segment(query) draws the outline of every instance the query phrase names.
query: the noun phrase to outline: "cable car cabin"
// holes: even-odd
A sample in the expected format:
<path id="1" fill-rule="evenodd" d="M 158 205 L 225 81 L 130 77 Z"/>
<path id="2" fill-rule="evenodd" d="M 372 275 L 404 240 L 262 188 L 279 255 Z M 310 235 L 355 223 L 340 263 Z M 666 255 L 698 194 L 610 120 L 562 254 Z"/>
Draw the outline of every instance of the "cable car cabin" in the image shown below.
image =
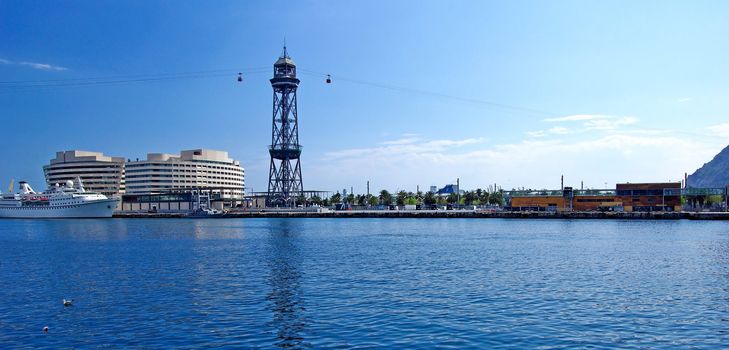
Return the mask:
<path id="1" fill-rule="evenodd" d="M 331 81 L 331 76 L 329 75 L 327 75 L 326 82 L 327 84 L 331 84 L 332 80 Z"/>

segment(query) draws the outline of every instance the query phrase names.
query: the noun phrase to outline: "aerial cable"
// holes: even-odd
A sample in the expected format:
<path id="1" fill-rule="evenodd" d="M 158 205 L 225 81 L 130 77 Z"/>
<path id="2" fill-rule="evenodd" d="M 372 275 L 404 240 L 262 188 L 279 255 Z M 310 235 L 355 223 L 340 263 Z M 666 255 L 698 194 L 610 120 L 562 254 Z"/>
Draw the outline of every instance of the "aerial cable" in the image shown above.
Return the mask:
<path id="1" fill-rule="evenodd" d="M 477 104 L 482 104 L 500 108 L 548 116 L 557 116 L 562 114 L 529 108 L 500 103 L 479 99 L 457 96 L 430 91 L 410 88 L 392 85 L 365 81 L 308 70 L 302 69 L 298 70 L 306 75 L 326 77 L 328 84 L 333 78 L 339 80 L 360 85 L 373 87 L 395 91 L 424 95 L 427 95 Z"/>
<path id="2" fill-rule="evenodd" d="M 262 68 L 240 69 L 223 69 L 191 72 L 171 73 L 144 74 L 80 78 L 44 80 L 12 81 L 0 81 L 0 87 L 28 87 L 61 86 L 90 85 L 111 83 L 140 82 L 160 80 L 172 80 L 223 76 L 237 73 L 256 74 L 270 71 L 270 67 L 260 67 Z"/>
<path id="3" fill-rule="evenodd" d="M 100 86 L 105 86 L 162 81 L 197 79 L 228 76 L 236 78 L 238 82 L 243 82 L 243 75 L 253 75 L 271 72 L 270 66 L 245 69 L 222 69 L 187 72 L 127 75 L 45 80 L 11 81 L 0 81 L 0 92 L 4 87 L 6 92 L 12 89 L 21 89 L 67 87 Z M 313 71 L 299 68 L 299 72 L 304 74 L 323 78 L 327 84 L 331 84 L 334 79 L 345 82 L 382 89 L 408 93 L 432 96 L 471 103 L 486 105 L 498 108 L 548 116 L 554 116 L 562 114 L 490 101 L 441 93 L 437 92 L 367 81 Z"/>

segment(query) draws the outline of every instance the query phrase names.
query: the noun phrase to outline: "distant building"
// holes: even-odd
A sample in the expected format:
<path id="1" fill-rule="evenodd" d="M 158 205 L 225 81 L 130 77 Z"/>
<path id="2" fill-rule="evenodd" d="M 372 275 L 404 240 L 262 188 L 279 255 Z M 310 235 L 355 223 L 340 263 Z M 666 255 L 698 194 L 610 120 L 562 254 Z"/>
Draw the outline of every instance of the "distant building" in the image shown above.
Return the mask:
<path id="1" fill-rule="evenodd" d="M 437 191 L 437 194 L 440 195 L 458 194 L 459 190 L 458 185 L 454 184 L 447 184 L 442 188 Z"/>
<path id="2" fill-rule="evenodd" d="M 622 202 L 617 198 L 615 190 L 609 189 L 579 190 L 575 190 L 570 187 L 566 187 L 562 190 L 536 190 L 506 191 L 504 194 L 507 200 L 507 206 L 512 210 L 525 211 L 623 211 Z"/>
<path id="3" fill-rule="evenodd" d="M 430 186 L 430 188 L 429 192 L 433 193 L 433 194 L 437 193 L 438 189 L 437 186 Z"/>
<path id="4" fill-rule="evenodd" d="M 123 194 L 125 189 L 124 182 L 124 165 L 125 159 L 122 157 L 115 157 L 105 156 L 104 153 L 75 150 L 56 152 L 56 158 L 50 160 L 49 164 L 43 167 L 46 182 L 49 187 L 57 183 L 61 184 L 69 180 L 75 181 L 80 178 L 86 190 L 91 191 L 98 192 L 108 196 Z"/>
<path id="5" fill-rule="evenodd" d="M 549 211 L 623 211 L 627 212 L 638 211 L 681 211 L 681 182 L 673 183 L 632 183 L 617 184 L 615 190 L 611 189 L 576 190 L 566 186 L 563 190 L 506 191 L 507 203 L 512 210 Z"/>
<path id="6" fill-rule="evenodd" d="M 625 183 L 616 185 L 617 196 L 622 202 L 625 211 L 681 211 L 681 182 L 671 182 L 669 183 Z"/>
<path id="7" fill-rule="evenodd" d="M 208 189 L 222 198 L 231 198 L 238 199 L 243 198 L 245 186 L 244 171 L 239 162 L 228 157 L 228 152 L 203 149 L 183 150 L 180 155 L 153 153 L 148 154 L 147 159 L 127 162 L 125 168 L 125 182 L 126 194 L 132 195 L 151 194 L 160 194 L 172 191 L 178 192 L 195 189 Z"/>

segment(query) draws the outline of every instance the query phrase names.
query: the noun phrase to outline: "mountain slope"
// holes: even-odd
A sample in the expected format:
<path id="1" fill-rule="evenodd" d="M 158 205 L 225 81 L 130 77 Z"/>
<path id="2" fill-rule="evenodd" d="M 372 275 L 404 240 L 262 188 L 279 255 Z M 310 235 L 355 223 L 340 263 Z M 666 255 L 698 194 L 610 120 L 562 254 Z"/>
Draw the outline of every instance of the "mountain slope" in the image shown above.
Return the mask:
<path id="1" fill-rule="evenodd" d="M 700 188 L 703 187 L 723 187 L 729 185 L 729 146 L 727 146 L 710 161 L 711 162 L 706 163 L 692 174 L 688 176 L 688 187 Z"/>

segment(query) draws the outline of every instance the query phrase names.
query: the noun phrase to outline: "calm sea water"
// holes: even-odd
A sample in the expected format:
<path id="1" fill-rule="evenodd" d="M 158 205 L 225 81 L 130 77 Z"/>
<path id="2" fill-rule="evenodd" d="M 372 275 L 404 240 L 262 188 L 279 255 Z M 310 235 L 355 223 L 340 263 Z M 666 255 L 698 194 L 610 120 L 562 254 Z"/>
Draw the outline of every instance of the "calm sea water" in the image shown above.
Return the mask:
<path id="1" fill-rule="evenodd" d="M 252 219 L 112 220 L 0 220 L 0 348 L 180 348 L 223 347 L 258 348 L 649 348 L 729 348 L 729 222 L 656 221 L 417 219 Z M 74 299 L 74 306 L 63 307 L 62 298 Z"/>

